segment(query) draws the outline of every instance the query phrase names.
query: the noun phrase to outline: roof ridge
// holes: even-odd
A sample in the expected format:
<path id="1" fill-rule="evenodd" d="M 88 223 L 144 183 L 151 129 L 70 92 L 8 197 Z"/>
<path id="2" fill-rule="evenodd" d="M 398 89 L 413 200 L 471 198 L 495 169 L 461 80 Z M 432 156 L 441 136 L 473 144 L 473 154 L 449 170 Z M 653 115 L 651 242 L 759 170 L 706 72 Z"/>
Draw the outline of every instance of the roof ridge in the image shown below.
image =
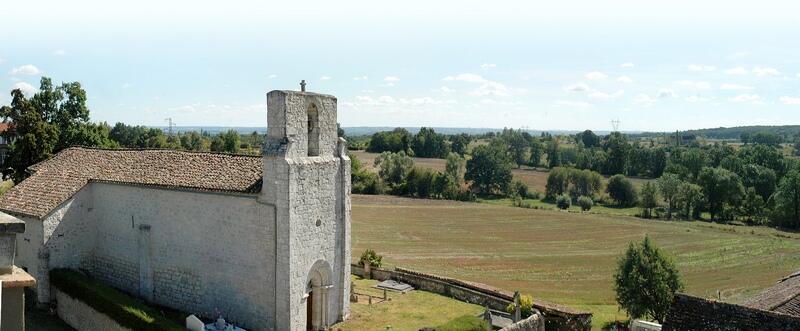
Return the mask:
<path id="1" fill-rule="evenodd" d="M 216 152 L 214 151 L 198 151 L 182 150 L 167 148 L 146 148 L 128 147 L 116 148 L 102 147 L 75 145 L 61 150 L 53 156 L 57 155 L 67 150 L 83 149 L 84 150 L 113 151 L 160 151 L 180 153 L 191 154 L 205 154 L 227 156 L 236 156 L 255 157 L 259 158 L 263 155 L 246 154 L 242 153 Z"/>

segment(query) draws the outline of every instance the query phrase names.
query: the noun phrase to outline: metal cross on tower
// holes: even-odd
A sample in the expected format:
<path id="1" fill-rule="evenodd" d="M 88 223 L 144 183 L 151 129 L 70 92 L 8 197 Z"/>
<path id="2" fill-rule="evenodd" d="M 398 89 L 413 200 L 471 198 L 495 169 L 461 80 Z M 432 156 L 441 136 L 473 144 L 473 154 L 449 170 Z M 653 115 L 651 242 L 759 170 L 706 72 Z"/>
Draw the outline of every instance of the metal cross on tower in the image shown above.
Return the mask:
<path id="1" fill-rule="evenodd" d="M 306 90 L 306 84 L 307 84 L 305 80 L 301 80 L 300 84 L 301 88 L 301 92 L 305 92 Z"/>

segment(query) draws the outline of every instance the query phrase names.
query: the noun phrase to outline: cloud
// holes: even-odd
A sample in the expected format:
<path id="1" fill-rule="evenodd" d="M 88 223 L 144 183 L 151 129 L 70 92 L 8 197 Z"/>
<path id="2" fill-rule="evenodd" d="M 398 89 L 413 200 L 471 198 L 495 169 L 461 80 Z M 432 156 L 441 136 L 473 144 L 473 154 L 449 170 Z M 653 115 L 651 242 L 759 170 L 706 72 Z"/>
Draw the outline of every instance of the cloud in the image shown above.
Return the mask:
<path id="1" fill-rule="evenodd" d="M 587 84 L 580 82 L 581 83 L 576 83 L 569 86 L 564 87 L 564 90 L 572 92 L 583 92 L 590 91 L 591 89 Z"/>
<path id="2" fill-rule="evenodd" d="M 4 63 L 6 61 L 4 59 L 0 57 L 0 64 Z M 797 75 L 800 77 L 800 74 Z"/>
<path id="3" fill-rule="evenodd" d="M 746 102 L 751 102 L 756 103 L 761 101 L 762 100 L 760 96 L 756 94 L 742 94 L 735 97 L 729 99 L 730 101 L 739 103 Z"/>
<path id="4" fill-rule="evenodd" d="M 374 90 L 366 89 L 365 90 L 361 90 L 361 93 L 365 93 L 370 94 L 375 92 Z"/>
<path id="5" fill-rule="evenodd" d="M 41 74 L 42 73 L 36 66 L 29 64 L 25 65 L 23 65 L 19 67 L 13 68 L 11 71 L 11 75 L 28 75 L 32 76 Z"/>
<path id="6" fill-rule="evenodd" d="M 128 82 L 125 82 L 122 86 L 123 89 L 125 89 L 129 88 L 133 86 L 134 85 Z"/>
<path id="7" fill-rule="evenodd" d="M 496 64 L 492 63 L 484 63 L 483 65 L 482 63 L 480 67 L 485 70 L 487 69 L 496 68 Z"/>
<path id="8" fill-rule="evenodd" d="M 394 76 L 386 76 L 383 80 L 386 82 L 396 82 L 400 80 L 398 77 Z"/>
<path id="9" fill-rule="evenodd" d="M 702 97 L 694 95 L 693 96 L 689 96 L 685 98 L 685 101 L 693 103 L 700 102 L 705 102 L 711 100 L 708 98 Z"/>
<path id="10" fill-rule="evenodd" d="M 35 87 L 30 84 L 26 82 L 18 82 L 13 85 L 12 90 L 18 89 L 21 90 L 24 94 L 29 96 L 34 94 L 37 90 Z"/>
<path id="11" fill-rule="evenodd" d="M 593 71 L 593 72 L 588 73 L 584 76 L 588 79 L 591 80 L 602 80 L 607 78 L 608 76 L 605 74 L 601 72 L 597 71 Z"/>
<path id="12" fill-rule="evenodd" d="M 671 89 L 660 89 L 657 94 L 657 98 L 672 98 L 677 97 L 677 94 Z"/>
<path id="13" fill-rule="evenodd" d="M 360 81 L 364 80 L 368 80 L 368 76 L 364 75 L 360 76 L 358 76 L 353 78 L 353 80 Z"/>
<path id="14" fill-rule="evenodd" d="M 582 108 L 587 108 L 592 107 L 592 104 L 591 104 L 587 102 L 580 101 L 576 101 L 558 100 L 560 101 L 556 101 L 555 105 L 558 107 Z"/>
<path id="15" fill-rule="evenodd" d="M 633 99 L 634 103 L 639 105 L 646 106 L 650 106 L 656 102 L 656 99 L 649 96 L 650 95 L 643 94 L 639 94 Z"/>
<path id="16" fill-rule="evenodd" d="M 776 76 L 780 75 L 780 73 L 777 69 L 769 67 L 758 67 L 758 66 L 753 69 L 753 73 L 757 76 L 761 77 L 768 76 Z"/>
<path id="17" fill-rule="evenodd" d="M 684 80 L 676 82 L 677 84 L 682 86 L 697 89 L 710 89 L 712 85 L 708 82 L 704 81 L 697 81 Z"/>
<path id="18" fill-rule="evenodd" d="M 623 83 L 628 84 L 633 83 L 633 79 L 628 76 L 621 76 L 617 78 L 617 81 Z"/>
<path id="19" fill-rule="evenodd" d="M 332 77 L 324 75 L 319 78 L 320 81 L 324 81 L 331 80 L 332 78 Z"/>
<path id="20" fill-rule="evenodd" d="M 741 66 L 733 68 L 729 69 L 728 69 L 724 71 L 725 74 L 734 75 L 745 75 L 749 74 L 749 71 Z"/>
<path id="21" fill-rule="evenodd" d="M 800 97 L 792 97 L 784 96 L 779 98 L 779 100 L 783 103 L 787 105 L 800 105 Z"/>
<path id="22" fill-rule="evenodd" d="M 58 56 L 63 56 L 67 54 L 67 52 L 63 49 L 58 49 L 53 51 L 53 55 Z"/>
<path id="23" fill-rule="evenodd" d="M 442 79 L 445 81 L 460 81 L 474 83 L 482 83 L 487 82 L 487 80 L 481 76 L 476 74 L 468 73 L 464 73 L 454 76 L 448 76 Z"/>
<path id="24" fill-rule="evenodd" d="M 441 86 L 439 90 L 440 91 L 446 94 L 455 92 L 457 90 L 448 87 L 446 86 Z"/>
<path id="25" fill-rule="evenodd" d="M 698 72 L 708 72 L 716 70 L 715 66 L 706 65 L 692 64 L 687 66 L 689 71 Z"/>
<path id="26" fill-rule="evenodd" d="M 275 74 L 271 74 L 266 77 L 269 79 L 273 79 L 279 77 Z"/>
<path id="27" fill-rule="evenodd" d="M 750 86 L 741 85 L 737 84 L 729 83 L 724 83 L 720 85 L 720 89 L 723 90 L 753 90 L 754 88 Z"/>
<path id="28" fill-rule="evenodd" d="M 629 68 L 634 67 L 634 64 L 630 62 L 627 62 L 619 65 L 621 66 L 619 67 L 624 68 Z"/>
<path id="29" fill-rule="evenodd" d="M 619 91 L 610 94 L 605 92 L 595 91 L 587 95 L 591 98 L 603 100 L 614 100 L 620 97 L 624 94 L 624 90 L 617 90 Z"/>

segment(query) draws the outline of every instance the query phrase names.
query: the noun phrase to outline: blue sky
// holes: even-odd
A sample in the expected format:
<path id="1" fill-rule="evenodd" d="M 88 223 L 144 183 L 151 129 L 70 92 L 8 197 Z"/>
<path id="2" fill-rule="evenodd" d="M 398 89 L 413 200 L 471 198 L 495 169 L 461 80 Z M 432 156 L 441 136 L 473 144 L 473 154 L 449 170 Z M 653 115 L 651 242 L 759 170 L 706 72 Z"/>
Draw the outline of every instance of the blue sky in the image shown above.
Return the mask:
<path id="1" fill-rule="evenodd" d="M 800 3 L 787 1 L 435 1 L 281 1 L 132 1 L 123 4 L 97 1 L 24 1 L 4 3 L 0 12 L 0 85 L 0 103 L 7 105 L 11 88 L 35 89 L 42 74 L 59 81 L 80 81 L 88 91 L 93 120 L 162 126 L 169 116 L 179 125 L 266 126 L 265 93 L 274 89 L 297 89 L 299 80 L 307 79 L 309 90 L 337 95 L 339 102 L 339 120 L 343 126 L 415 126 L 609 130 L 611 119 L 620 119 L 622 130 L 668 130 L 756 124 L 800 124 Z"/>

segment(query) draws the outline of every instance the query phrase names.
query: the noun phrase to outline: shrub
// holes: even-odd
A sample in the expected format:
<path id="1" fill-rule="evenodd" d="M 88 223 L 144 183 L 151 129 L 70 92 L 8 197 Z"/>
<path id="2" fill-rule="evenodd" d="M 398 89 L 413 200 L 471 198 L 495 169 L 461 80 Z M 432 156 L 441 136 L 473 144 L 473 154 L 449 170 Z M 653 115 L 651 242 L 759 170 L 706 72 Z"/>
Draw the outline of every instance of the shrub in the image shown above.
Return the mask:
<path id="1" fill-rule="evenodd" d="M 533 300 L 532 296 L 526 295 L 520 295 L 520 306 L 521 314 L 522 318 L 526 318 L 531 316 L 533 312 Z M 513 315 L 514 311 L 514 305 L 512 301 L 506 308 L 506 312 L 507 312 Z"/>
<path id="2" fill-rule="evenodd" d="M 379 268 L 382 266 L 382 256 L 377 254 L 373 249 L 367 249 L 361 256 L 359 260 L 359 265 L 364 266 L 368 262 L 372 267 Z"/>
<path id="3" fill-rule="evenodd" d="M 509 187 L 509 192 L 506 194 L 509 196 L 518 196 L 522 198 L 527 198 L 528 196 L 528 186 L 524 183 L 518 180 L 514 180 L 510 186 Z"/>
<path id="4" fill-rule="evenodd" d="M 561 194 L 563 195 L 559 195 L 556 199 L 556 204 L 559 209 L 565 210 L 571 207 L 571 198 L 570 196 L 566 194 Z"/>
<path id="5" fill-rule="evenodd" d="M 168 319 L 152 307 L 115 289 L 94 280 L 76 271 L 65 269 L 54 269 L 49 272 L 51 284 L 66 294 L 85 303 L 97 311 L 107 316 L 125 327 L 135 330 L 149 330 L 164 331 L 168 330 L 181 331 L 186 329 L 182 326 Z"/>
<path id="6" fill-rule="evenodd" d="M 577 200 L 577 204 L 580 206 L 582 211 L 589 211 L 593 206 L 594 204 L 593 199 L 587 196 L 580 196 Z"/>
<path id="7" fill-rule="evenodd" d="M 487 331 L 491 330 L 491 329 L 487 322 L 478 317 L 470 315 L 464 315 L 434 328 L 437 331 Z"/>
<path id="8" fill-rule="evenodd" d="M 632 183 L 622 175 L 614 175 L 609 180 L 607 186 L 606 191 L 612 199 L 616 201 L 619 206 L 627 207 L 635 205 L 637 198 L 637 193 Z"/>

